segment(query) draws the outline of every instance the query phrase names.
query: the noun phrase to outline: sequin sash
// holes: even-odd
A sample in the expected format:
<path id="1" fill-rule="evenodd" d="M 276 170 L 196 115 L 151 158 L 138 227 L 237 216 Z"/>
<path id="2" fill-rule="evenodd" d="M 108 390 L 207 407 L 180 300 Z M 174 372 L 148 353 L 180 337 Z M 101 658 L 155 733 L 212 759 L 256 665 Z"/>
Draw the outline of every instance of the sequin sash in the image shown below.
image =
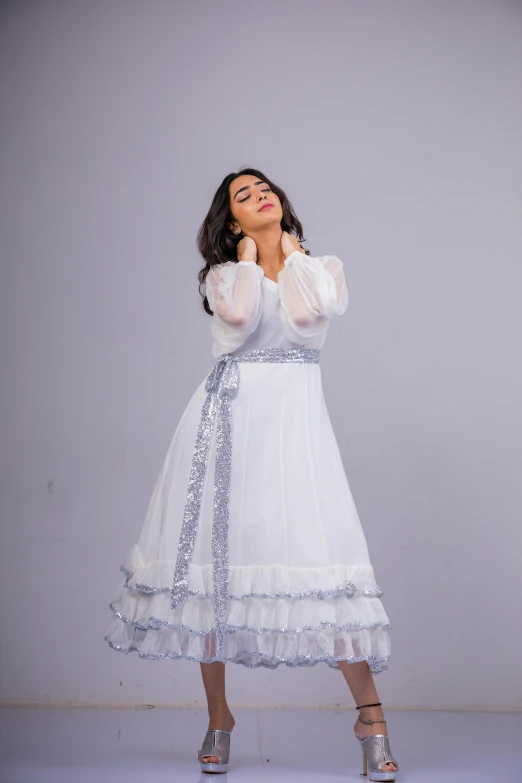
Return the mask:
<path id="1" fill-rule="evenodd" d="M 207 466 L 209 449 L 215 419 L 216 423 L 216 451 L 214 485 L 212 535 L 212 549 L 215 623 L 216 631 L 216 657 L 222 657 L 223 653 L 227 619 L 229 578 L 228 571 L 228 509 L 232 447 L 232 412 L 231 401 L 238 394 L 239 374 L 238 362 L 286 362 L 319 363 L 320 349 L 298 347 L 271 347 L 254 349 L 241 355 L 226 354 L 220 357 L 206 379 L 205 388 L 207 395 L 203 405 L 195 443 L 183 520 L 179 539 L 172 591 L 171 609 L 188 598 L 189 567 L 195 543 L 200 513 L 203 485 Z"/>

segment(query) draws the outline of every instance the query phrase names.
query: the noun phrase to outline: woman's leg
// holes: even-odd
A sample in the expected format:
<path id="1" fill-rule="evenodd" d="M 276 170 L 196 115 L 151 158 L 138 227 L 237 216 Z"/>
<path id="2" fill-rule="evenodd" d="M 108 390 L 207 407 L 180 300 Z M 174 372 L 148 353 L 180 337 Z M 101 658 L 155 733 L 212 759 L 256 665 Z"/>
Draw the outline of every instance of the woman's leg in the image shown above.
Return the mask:
<path id="1" fill-rule="evenodd" d="M 344 676 L 357 706 L 368 704 L 374 704 L 380 701 L 378 696 L 373 677 L 366 661 L 351 663 L 344 661 L 339 661 L 339 666 Z M 387 735 L 386 723 L 379 723 L 366 725 L 356 720 L 353 730 L 361 739 L 374 734 L 382 734 Z M 363 720 L 380 720 L 384 718 L 382 707 L 366 707 L 357 711 Z M 396 765 L 390 762 L 381 767 L 382 771 L 391 771 L 396 770 Z"/>
<path id="2" fill-rule="evenodd" d="M 231 731 L 235 724 L 235 721 L 230 711 L 226 700 L 225 687 L 225 664 L 221 662 L 217 661 L 209 664 L 200 663 L 201 670 L 207 701 L 209 717 L 209 722 L 208 729 L 219 729 Z M 205 763 L 218 762 L 218 758 L 213 756 L 206 756 L 202 759 Z"/>

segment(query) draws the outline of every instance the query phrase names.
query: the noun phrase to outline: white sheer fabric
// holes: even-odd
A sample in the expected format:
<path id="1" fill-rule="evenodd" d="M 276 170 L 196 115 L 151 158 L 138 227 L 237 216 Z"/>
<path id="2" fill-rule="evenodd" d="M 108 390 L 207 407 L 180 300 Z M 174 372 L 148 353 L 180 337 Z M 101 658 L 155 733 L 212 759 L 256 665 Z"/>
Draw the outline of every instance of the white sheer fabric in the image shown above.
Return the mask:
<path id="1" fill-rule="evenodd" d="M 232 449 L 228 526 L 229 604 L 226 660 L 251 667 L 311 666 L 321 661 L 336 669 L 338 660 L 367 660 L 373 674 L 385 670 L 390 652 L 389 621 L 380 598 L 365 539 L 323 395 L 320 363 L 254 363 L 242 362 L 239 366 L 238 391 L 232 402 Z M 172 610 L 170 596 L 197 430 L 206 396 L 206 374 L 191 398 L 177 426 L 151 499 L 138 540 L 121 565 L 125 575 L 110 606 L 114 614 L 105 638 L 114 649 L 124 652 L 136 651 L 144 658 L 180 658 L 210 662 L 214 655 L 212 536 L 216 443 L 215 430 L 210 445 L 198 527 L 189 572 L 189 598 Z M 257 262 L 227 262 L 211 268 L 205 288 L 213 314 L 211 324 L 214 356 L 257 348 L 304 345 L 320 349 L 333 316 L 344 313 L 349 301 L 342 262 L 334 255 L 311 257 L 297 251 L 288 256 L 276 282 L 266 277 Z"/>
<path id="2" fill-rule="evenodd" d="M 233 352 L 242 345 L 248 336 L 257 328 L 262 312 L 263 305 L 261 285 L 261 280 L 264 276 L 262 268 L 254 261 L 226 262 L 210 267 L 206 280 L 206 293 L 210 307 L 214 313 L 211 328 L 212 335 L 222 348 L 221 353 Z"/>
<path id="3" fill-rule="evenodd" d="M 214 313 L 211 332 L 215 342 L 213 350 L 214 356 L 237 351 L 258 327 L 263 312 L 262 285 L 265 281 L 269 287 L 279 286 L 280 319 L 288 344 L 305 344 L 311 347 L 322 347 L 331 317 L 345 313 L 349 302 L 349 298 L 342 261 L 335 255 L 309 256 L 299 251 L 295 251 L 285 259 L 283 270 L 279 271 L 277 284 L 265 276 L 262 268 L 254 261 L 229 261 L 211 267 L 206 279 L 206 292 L 209 304 Z M 249 342 L 249 350 L 255 346 Z"/>

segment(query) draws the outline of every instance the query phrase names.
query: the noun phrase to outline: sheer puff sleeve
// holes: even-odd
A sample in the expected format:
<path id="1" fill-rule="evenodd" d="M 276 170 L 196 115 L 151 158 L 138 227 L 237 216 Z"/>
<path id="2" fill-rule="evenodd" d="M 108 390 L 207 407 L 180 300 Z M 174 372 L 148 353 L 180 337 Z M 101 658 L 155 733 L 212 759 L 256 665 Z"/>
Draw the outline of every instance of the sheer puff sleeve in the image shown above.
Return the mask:
<path id="1" fill-rule="evenodd" d="M 318 257 L 309 256 L 299 251 L 295 251 L 286 258 L 284 267 L 278 275 L 279 291 L 283 323 L 292 340 L 301 343 L 326 331 L 330 320 L 333 316 L 343 314 L 348 307 L 349 297 L 344 274 L 343 263 L 336 255 L 326 255 Z"/>
<path id="2" fill-rule="evenodd" d="M 258 325 L 263 309 L 261 281 L 264 273 L 261 267 L 254 261 L 227 261 L 210 267 L 205 281 L 207 298 L 213 313 L 211 332 L 214 339 L 226 348 L 227 352 L 231 352 L 241 346 Z"/>

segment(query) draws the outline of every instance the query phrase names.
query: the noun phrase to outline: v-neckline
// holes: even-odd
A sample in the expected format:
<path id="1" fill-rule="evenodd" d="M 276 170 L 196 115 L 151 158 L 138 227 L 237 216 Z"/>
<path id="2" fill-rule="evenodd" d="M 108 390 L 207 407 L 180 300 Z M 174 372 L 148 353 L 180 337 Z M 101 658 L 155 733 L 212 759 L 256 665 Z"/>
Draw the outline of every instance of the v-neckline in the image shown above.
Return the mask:
<path id="1" fill-rule="evenodd" d="M 263 277 L 265 281 L 267 281 L 268 285 L 270 286 L 274 286 L 275 290 L 279 287 L 279 283 L 274 280 L 273 280 L 267 276 L 263 268 L 261 266 L 261 268 L 263 272 Z M 278 271 L 277 275 L 281 274 L 285 267 L 284 266 Z"/>
<path id="2" fill-rule="evenodd" d="M 275 282 L 275 281 L 268 277 L 263 273 L 263 279 L 269 284 L 277 288 L 279 284 Z"/>

